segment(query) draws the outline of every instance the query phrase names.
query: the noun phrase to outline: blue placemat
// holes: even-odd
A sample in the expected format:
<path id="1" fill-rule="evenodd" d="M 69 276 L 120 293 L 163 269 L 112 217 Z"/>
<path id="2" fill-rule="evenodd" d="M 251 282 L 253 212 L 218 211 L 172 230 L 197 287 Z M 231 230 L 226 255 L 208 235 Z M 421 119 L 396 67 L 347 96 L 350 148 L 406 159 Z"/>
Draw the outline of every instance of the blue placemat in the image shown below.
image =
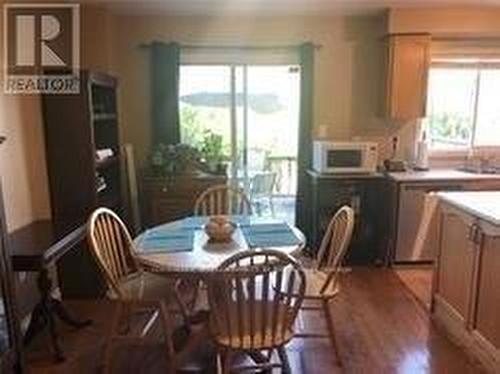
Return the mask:
<path id="1" fill-rule="evenodd" d="M 140 247 L 143 252 L 152 253 L 168 253 L 175 252 L 192 251 L 193 249 L 194 230 L 183 228 L 177 229 L 158 229 L 146 231 L 140 243 Z"/>
<path id="2" fill-rule="evenodd" d="M 210 217 L 204 216 L 191 216 L 193 217 L 188 217 L 183 219 L 182 222 L 182 228 L 195 230 L 200 229 L 208 222 L 209 218 Z"/>
<path id="3" fill-rule="evenodd" d="M 248 244 L 251 247 L 262 247 L 285 246 L 290 246 L 299 245 L 301 242 L 294 233 L 287 223 L 261 223 L 240 227 Z"/>
<path id="4" fill-rule="evenodd" d="M 191 216 L 193 217 L 188 217 L 182 220 L 182 228 L 189 229 L 202 229 L 205 224 L 209 221 L 210 217 L 208 216 Z M 228 220 L 233 223 L 241 227 L 251 225 L 257 218 L 247 215 L 232 215 L 228 216 Z M 263 219 L 259 217 L 257 222 L 262 222 Z"/>

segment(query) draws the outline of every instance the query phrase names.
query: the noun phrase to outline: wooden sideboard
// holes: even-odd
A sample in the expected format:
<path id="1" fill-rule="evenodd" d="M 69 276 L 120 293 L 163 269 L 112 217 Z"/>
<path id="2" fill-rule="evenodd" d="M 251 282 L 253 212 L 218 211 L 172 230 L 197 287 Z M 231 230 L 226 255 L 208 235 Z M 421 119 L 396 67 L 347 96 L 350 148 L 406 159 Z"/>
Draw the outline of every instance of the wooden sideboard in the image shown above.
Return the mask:
<path id="1" fill-rule="evenodd" d="M 170 177 L 158 177 L 144 176 L 141 183 L 142 191 L 141 197 L 143 220 L 145 226 L 148 227 L 175 220 L 192 215 L 195 201 L 201 192 L 210 187 L 215 185 L 228 183 L 226 175 L 213 175 L 200 172 L 195 174 L 178 175 Z"/>

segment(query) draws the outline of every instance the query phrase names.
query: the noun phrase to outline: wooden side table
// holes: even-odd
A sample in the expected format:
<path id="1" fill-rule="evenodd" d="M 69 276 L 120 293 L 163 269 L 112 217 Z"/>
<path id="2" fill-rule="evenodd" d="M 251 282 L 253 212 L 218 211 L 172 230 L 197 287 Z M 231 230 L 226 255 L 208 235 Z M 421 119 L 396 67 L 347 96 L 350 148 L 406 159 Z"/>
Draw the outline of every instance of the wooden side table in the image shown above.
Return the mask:
<path id="1" fill-rule="evenodd" d="M 81 241 L 85 239 L 86 229 L 85 225 L 80 226 L 61 238 L 55 236 L 51 220 L 43 220 L 34 222 L 15 231 L 9 235 L 9 241 L 11 253 L 12 267 L 15 272 L 37 272 L 37 287 L 41 297 L 33 310 L 28 328 L 23 339 L 23 344 L 28 345 L 37 334 L 48 327 L 55 361 L 64 361 L 64 354 L 60 345 L 55 322 L 56 315 L 63 322 L 76 328 L 82 328 L 90 324 L 91 320 L 78 321 L 71 317 L 60 300 L 51 296 L 52 284 L 49 274 L 48 268 L 54 264 L 67 253 L 75 248 Z"/>

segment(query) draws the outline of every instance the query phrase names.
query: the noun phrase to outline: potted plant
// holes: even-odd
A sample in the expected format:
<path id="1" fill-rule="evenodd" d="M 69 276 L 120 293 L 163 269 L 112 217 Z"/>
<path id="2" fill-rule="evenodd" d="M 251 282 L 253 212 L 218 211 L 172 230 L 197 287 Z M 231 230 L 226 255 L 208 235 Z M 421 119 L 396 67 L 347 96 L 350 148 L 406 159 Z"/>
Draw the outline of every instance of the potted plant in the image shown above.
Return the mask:
<path id="1" fill-rule="evenodd" d="M 150 159 L 151 166 L 154 174 L 160 176 L 170 176 L 188 173 L 195 170 L 195 166 L 198 162 L 200 155 L 196 149 L 188 145 L 180 143 L 173 145 L 160 143 L 153 148 Z"/>
<path id="2" fill-rule="evenodd" d="M 217 134 L 210 130 L 205 130 L 203 140 L 201 146 L 200 153 L 203 161 L 207 166 L 209 171 L 213 173 L 221 174 L 225 174 L 227 169 L 227 162 L 229 158 L 226 153 L 222 135 Z"/>

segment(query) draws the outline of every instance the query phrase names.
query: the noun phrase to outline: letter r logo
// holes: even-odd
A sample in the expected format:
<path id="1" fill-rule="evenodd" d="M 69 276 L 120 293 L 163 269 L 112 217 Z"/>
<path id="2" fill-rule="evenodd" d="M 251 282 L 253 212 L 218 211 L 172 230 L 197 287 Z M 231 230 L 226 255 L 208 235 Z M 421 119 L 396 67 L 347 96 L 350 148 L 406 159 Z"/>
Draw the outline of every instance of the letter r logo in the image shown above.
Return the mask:
<path id="1" fill-rule="evenodd" d="M 50 74 L 51 70 L 57 72 L 73 70 L 79 65 L 79 50 L 75 54 L 75 48 L 79 49 L 79 43 L 78 24 L 78 5 L 74 4 L 6 4 L 4 10 L 4 19 L 6 35 L 6 46 L 7 68 L 9 74 L 27 75 L 36 74 Z"/>

